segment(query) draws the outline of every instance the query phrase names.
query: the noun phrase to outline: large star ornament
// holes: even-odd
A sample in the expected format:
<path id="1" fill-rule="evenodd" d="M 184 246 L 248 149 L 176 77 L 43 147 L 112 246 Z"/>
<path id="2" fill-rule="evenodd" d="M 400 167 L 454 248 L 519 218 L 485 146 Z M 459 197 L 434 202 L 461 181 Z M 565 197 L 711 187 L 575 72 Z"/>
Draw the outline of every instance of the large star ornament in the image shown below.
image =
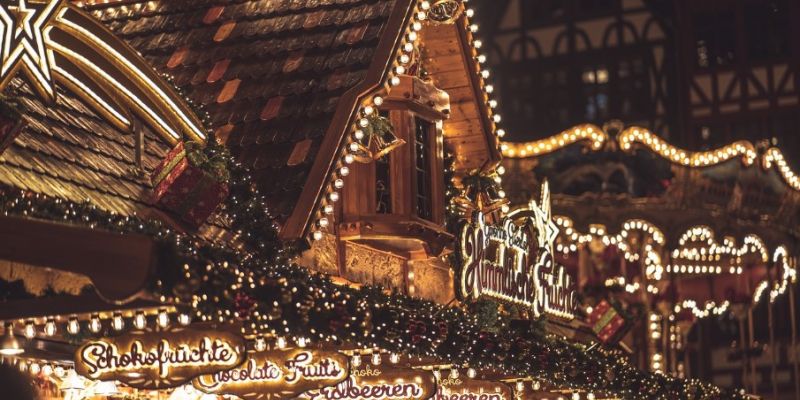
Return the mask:
<path id="1" fill-rule="evenodd" d="M 30 77 L 36 88 L 44 97 L 54 99 L 55 91 L 50 65 L 44 38 L 44 29 L 63 0 L 51 0 L 44 2 L 18 0 L 17 5 L 0 5 L 0 40 L 2 44 L 0 48 L 0 80 L 6 83 L 20 67 Z"/>
<path id="2" fill-rule="evenodd" d="M 534 224 L 538 232 L 537 239 L 539 248 L 547 248 L 552 254 L 554 243 L 559 231 L 558 226 L 552 221 L 549 185 L 546 180 L 542 186 L 540 204 L 537 204 L 535 200 L 531 200 L 529 204 L 529 209 L 533 211 L 534 215 Z"/>

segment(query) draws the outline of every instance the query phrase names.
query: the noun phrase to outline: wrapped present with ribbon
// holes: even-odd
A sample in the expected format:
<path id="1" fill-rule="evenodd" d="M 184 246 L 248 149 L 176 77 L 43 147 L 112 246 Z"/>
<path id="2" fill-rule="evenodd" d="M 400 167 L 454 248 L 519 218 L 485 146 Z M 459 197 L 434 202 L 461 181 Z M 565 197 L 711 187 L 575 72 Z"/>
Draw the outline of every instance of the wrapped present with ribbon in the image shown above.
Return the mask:
<path id="1" fill-rule="evenodd" d="M 202 144 L 191 142 L 180 142 L 167 154 L 165 158 L 155 169 L 152 176 L 154 189 L 153 202 L 157 205 L 175 214 L 183 221 L 195 228 L 203 224 L 208 218 L 225 199 L 229 191 L 227 183 L 229 176 L 225 162 L 221 157 L 209 157 L 205 152 Z"/>
<path id="2" fill-rule="evenodd" d="M 622 336 L 623 330 L 627 322 L 625 318 L 619 313 L 617 309 L 605 300 L 603 300 L 595 306 L 588 318 L 588 322 L 600 341 L 605 344 L 617 341 Z"/>
<path id="3" fill-rule="evenodd" d="M 14 99 L 0 96 L 0 154 L 6 150 L 13 142 L 27 124 L 27 122 L 19 110 L 19 105 Z"/>

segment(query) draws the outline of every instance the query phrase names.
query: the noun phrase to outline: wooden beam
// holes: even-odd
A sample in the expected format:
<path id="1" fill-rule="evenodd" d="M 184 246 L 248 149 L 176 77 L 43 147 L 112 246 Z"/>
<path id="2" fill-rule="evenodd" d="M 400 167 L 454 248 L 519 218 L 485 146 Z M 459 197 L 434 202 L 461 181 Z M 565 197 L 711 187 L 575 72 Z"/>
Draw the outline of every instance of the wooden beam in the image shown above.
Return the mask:
<path id="1" fill-rule="evenodd" d="M 156 246 L 152 239 L 141 235 L 111 233 L 106 231 L 52 222 L 16 217 L 0 217 L 0 259 L 29 264 L 34 266 L 51 268 L 85 275 L 92 281 L 99 295 L 111 302 L 120 303 L 130 300 L 144 288 L 151 271 L 156 263 Z"/>

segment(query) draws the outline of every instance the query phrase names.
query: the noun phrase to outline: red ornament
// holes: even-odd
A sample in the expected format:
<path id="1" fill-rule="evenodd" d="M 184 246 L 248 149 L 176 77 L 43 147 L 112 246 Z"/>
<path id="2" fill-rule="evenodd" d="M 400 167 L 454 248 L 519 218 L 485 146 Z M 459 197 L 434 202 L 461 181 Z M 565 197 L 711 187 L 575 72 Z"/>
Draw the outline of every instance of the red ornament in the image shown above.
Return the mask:
<path id="1" fill-rule="evenodd" d="M 175 214 L 183 221 L 196 228 L 203 224 L 228 195 L 228 187 L 225 182 L 221 182 L 212 174 L 192 164 L 189 160 L 183 141 L 172 149 L 155 169 L 152 176 L 154 187 L 153 203 Z"/>

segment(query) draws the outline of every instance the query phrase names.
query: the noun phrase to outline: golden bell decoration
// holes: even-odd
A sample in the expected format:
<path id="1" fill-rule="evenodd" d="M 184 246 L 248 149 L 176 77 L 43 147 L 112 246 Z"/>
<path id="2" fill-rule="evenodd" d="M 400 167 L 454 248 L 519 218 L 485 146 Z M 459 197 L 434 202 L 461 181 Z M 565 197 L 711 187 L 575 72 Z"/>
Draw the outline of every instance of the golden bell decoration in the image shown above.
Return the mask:
<path id="1" fill-rule="evenodd" d="M 368 163 L 381 158 L 398 147 L 406 143 L 403 139 L 398 138 L 394 133 L 394 129 L 388 119 L 376 114 L 363 118 L 359 122 L 359 129 L 355 132 L 356 139 L 351 145 L 350 151 L 356 161 L 363 163 Z"/>
<path id="2" fill-rule="evenodd" d="M 509 203 L 504 192 L 499 186 L 495 180 L 495 172 L 485 173 L 475 172 L 462 179 L 462 183 L 464 187 L 460 195 L 452 199 L 467 216 L 477 211 L 487 215 L 501 210 L 503 206 Z"/>

